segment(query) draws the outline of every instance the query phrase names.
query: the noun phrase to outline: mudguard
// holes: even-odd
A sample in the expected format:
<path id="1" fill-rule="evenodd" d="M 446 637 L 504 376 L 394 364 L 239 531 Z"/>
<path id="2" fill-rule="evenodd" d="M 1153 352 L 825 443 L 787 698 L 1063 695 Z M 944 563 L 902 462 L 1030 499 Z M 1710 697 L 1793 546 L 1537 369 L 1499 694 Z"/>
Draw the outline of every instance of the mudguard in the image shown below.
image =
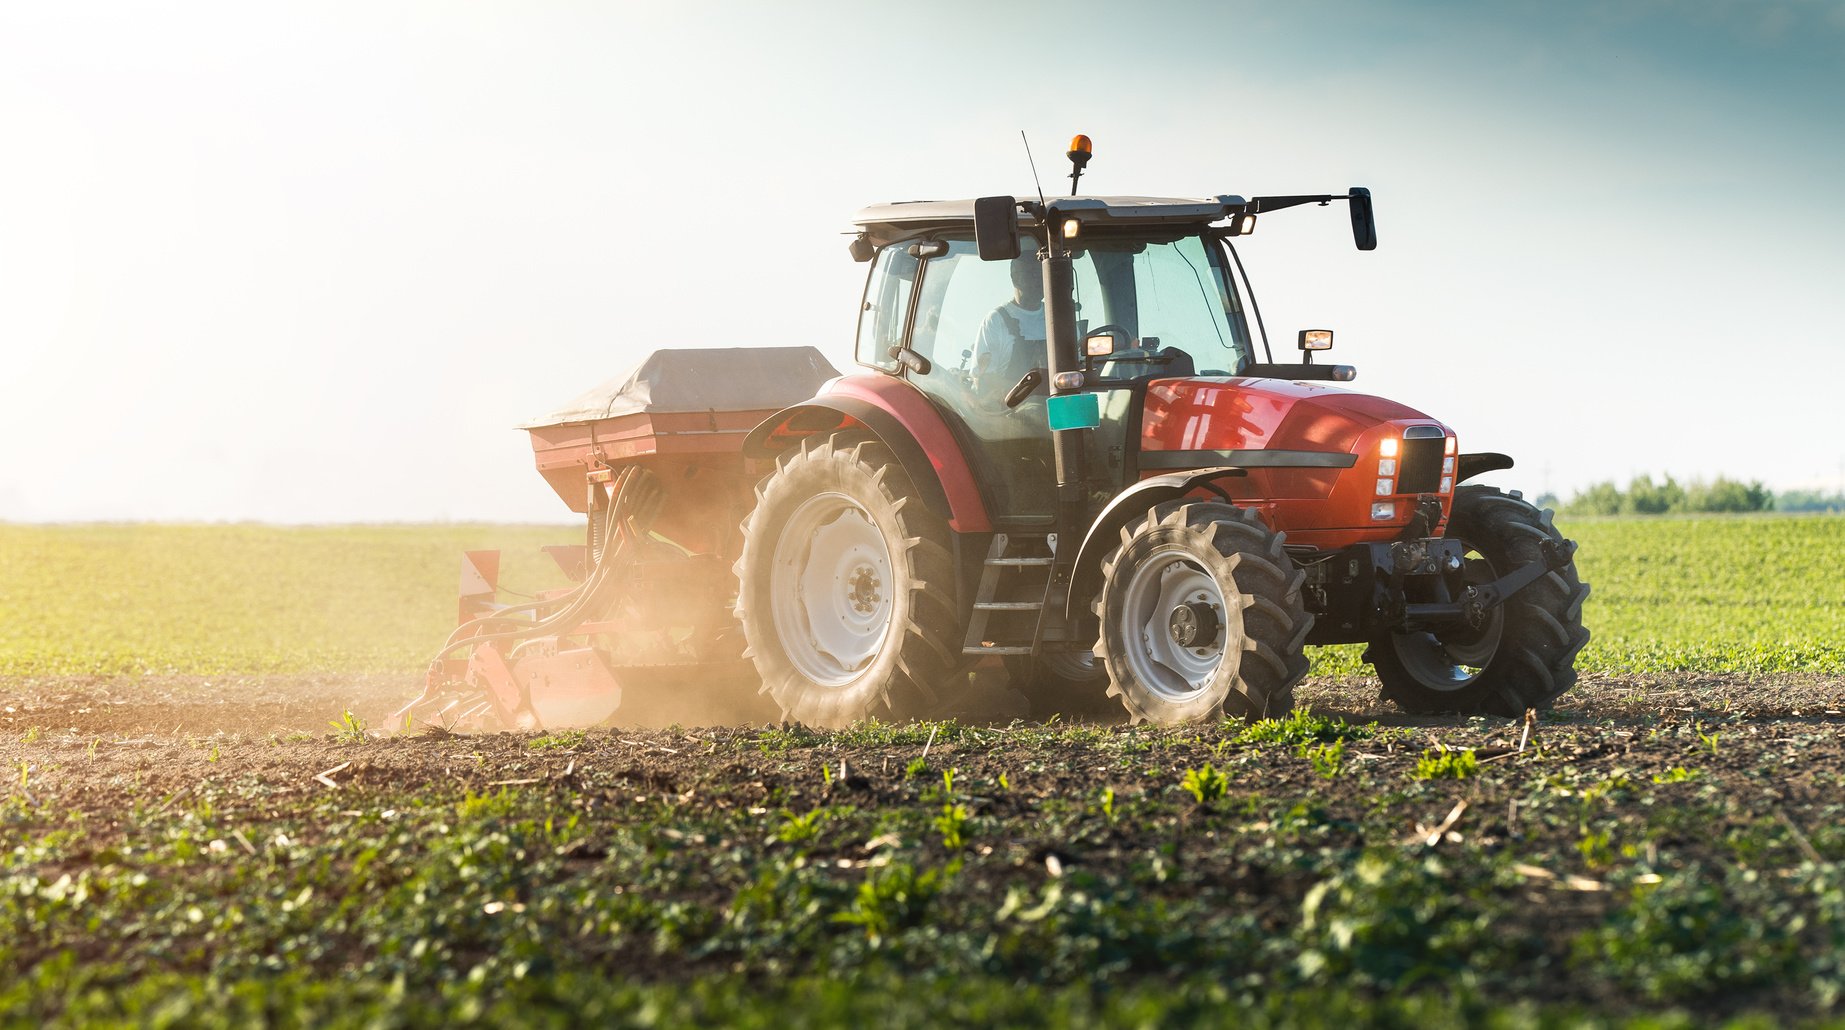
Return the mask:
<path id="1" fill-rule="evenodd" d="M 1232 466 L 1219 466 L 1156 476 L 1141 480 L 1111 500 L 1087 532 L 1075 556 L 1070 589 L 1065 602 L 1065 618 L 1073 621 L 1082 610 L 1079 606 L 1086 603 L 1100 587 L 1102 557 L 1119 542 L 1119 534 L 1130 523 L 1161 503 L 1183 497 L 1212 479 L 1248 475 L 1243 468 Z"/>
<path id="2" fill-rule="evenodd" d="M 891 450 L 916 487 L 924 504 L 947 520 L 951 529 L 959 533 L 991 532 L 993 528 L 985 502 L 971 468 L 946 422 L 925 397 L 903 382 L 883 376 L 853 376 L 838 380 L 809 401 L 781 410 L 754 428 L 742 443 L 745 457 L 772 458 L 804 437 L 849 428 L 864 428 Z"/>
<path id="3" fill-rule="evenodd" d="M 1458 456 L 1456 477 L 1454 481 L 1456 485 L 1478 475 L 1497 470 L 1509 469 L 1515 466 L 1512 458 L 1504 454 L 1493 452 L 1463 453 Z"/>

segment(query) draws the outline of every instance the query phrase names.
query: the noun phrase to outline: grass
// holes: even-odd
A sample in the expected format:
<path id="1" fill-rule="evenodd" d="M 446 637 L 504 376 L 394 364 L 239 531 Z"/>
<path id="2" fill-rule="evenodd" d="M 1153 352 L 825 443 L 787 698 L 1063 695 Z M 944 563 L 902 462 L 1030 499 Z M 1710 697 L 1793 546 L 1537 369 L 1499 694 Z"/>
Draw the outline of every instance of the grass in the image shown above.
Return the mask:
<path id="1" fill-rule="evenodd" d="M 506 584 L 530 590 L 559 585 L 562 579 L 539 546 L 578 542 L 579 532 L 568 526 L 396 526 L 306 527 L 170 525 L 0 526 L 0 676 L 416 672 L 452 625 L 457 557 L 466 548 L 502 548 Z M 1578 568 L 1594 590 L 1584 612 L 1594 637 L 1578 661 L 1585 672 L 1649 674 L 1694 671 L 1729 673 L 1845 673 L 1845 515 L 1754 515 L 1565 519 L 1562 528 L 1581 544 Z M 1313 649 L 1315 674 L 1359 673 L 1361 646 Z"/>
<path id="2" fill-rule="evenodd" d="M 1588 673 L 1649 674 L 1688 672 L 1767 674 L 1790 672 L 1845 673 L 1845 540 L 1845 515 L 1726 515 L 1559 518 L 1560 530 L 1578 543 L 1577 569 L 1592 591 L 1583 615 L 1593 639 L 1578 658 L 1577 669 Z M 1315 675 L 1362 672 L 1362 645 L 1311 650 Z"/>
<path id="3" fill-rule="evenodd" d="M 527 589 L 559 585 L 563 579 L 540 545 L 581 542 L 581 533 L 569 527 L 449 526 L 80 525 L 0 525 L 0 677 L 91 675 L 415 672 L 454 626 L 457 571 L 462 550 L 503 548 L 503 583 Z"/>

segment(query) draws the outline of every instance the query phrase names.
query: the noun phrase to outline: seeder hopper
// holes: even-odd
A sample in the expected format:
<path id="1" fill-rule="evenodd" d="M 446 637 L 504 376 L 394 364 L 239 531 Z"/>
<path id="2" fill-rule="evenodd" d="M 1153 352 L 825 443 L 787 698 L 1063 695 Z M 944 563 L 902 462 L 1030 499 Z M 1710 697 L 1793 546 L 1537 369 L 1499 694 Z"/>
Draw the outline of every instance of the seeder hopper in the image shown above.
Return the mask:
<path id="1" fill-rule="evenodd" d="M 632 691 L 731 693 L 729 710 L 746 709 L 754 700 L 756 680 L 731 610 L 737 587 L 732 567 L 741 552 L 741 523 L 753 504 L 753 488 L 760 476 L 742 455 L 749 432 L 780 409 L 808 398 L 838 372 L 813 348 L 658 350 L 630 375 L 596 388 L 551 415 L 526 423 L 538 471 L 570 509 L 587 517 L 585 543 L 545 548 L 575 587 L 502 604 L 498 551 L 469 551 L 462 558 L 458 626 L 429 667 L 423 695 L 397 714 L 415 724 L 539 728 L 592 725 L 609 719 Z"/>

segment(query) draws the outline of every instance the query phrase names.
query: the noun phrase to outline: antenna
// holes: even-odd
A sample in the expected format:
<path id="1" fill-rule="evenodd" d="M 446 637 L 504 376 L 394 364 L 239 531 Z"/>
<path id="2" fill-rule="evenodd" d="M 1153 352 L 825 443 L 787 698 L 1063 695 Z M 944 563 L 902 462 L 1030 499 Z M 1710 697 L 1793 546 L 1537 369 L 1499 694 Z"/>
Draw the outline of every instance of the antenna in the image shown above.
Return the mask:
<path id="1" fill-rule="evenodd" d="M 1021 140 L 1025 147 L 1039 197 L 1040 206 L 1044 204 L 1045 200 L 1033 157 L 1025 131 L 1021 128 Z"/>

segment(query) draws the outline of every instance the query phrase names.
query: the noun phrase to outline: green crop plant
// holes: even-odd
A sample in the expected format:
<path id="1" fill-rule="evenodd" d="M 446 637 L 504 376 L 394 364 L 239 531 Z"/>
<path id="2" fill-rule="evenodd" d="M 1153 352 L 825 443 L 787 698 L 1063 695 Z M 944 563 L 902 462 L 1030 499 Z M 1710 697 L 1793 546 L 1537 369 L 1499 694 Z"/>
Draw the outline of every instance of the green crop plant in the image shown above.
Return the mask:
<path id="1" fill-rule="evenodd" d="M 1180 787 L 1191 795 L 1200 806 L 1209 806 L 1220 800 L 1226 795 L 1229 781 L 1227 776 L 1209 762 L 1200 767 L 1188 768 L 1181 779 Z"/>
<path id="2" fill-rule="evenodd" d="M 859 885 L 849 908 L 832 916 L 835 922 L 862 927 L 871 945 L 876 946 L 896 931 L 915 925 L 923 918 L 949 878 L 960 869 L 958 861 L 943 867 L 920 870 L 908 862 L 894 862 L 885 866 L 871 869 Z"/>
<path id="3" fill-rule="evenodd" d="M 330 721 L 329 725 L 333 728 L 335 740 L 346 743 L 358 743 L 367 740 L 369 735 L 364 720 L 349 710 L 345 710 L 339 719 Z"/>
<path id="4" fill-rule="evenodd" d="M 1335 779 L 1343 769 L 1346 749 L 1345 741 L 1337 740 L 1332 743 L 1314 746 L 1310 745 L 1302 745 L 1298 752 L 1307 759 L 1316 773 L 1328 780 Z"/>
<path id="5" fill-rule="evenodd" d="M 815 839 L 819 834 L 821 825 L 827 817 L 826 809 L 815 809 L 805 814 L 800 814 L 783 809 L 784 822 L 775 832 L 776 839 L 786 844 L 799 844 Z"/>
<path id="6" fill-rule="evenodd" d="M 1478 773 L 1478 762 L 1474 750 L 1468 749 L 1435 748 L 1424 751 L 1418 760 L 1412 776 L 1419 780 L 1452 779 L 1458 780 L 1473 778 Z"/>
<path id="7" fill-rule="evenodd" d="M 1241 728 L 1234 737 L 1234 742 L 1246 744 L 1287 744 L 1296 746 L 1368 738 L 1376 734 L 1376 724 L 1354 725 L 1338 718 L 1317 715 L 1308 707 L 1295 709 L 1284 717 L 1263 719 Z"/>
<path id="8" fill-rule="evenodd" d="M 570 750 L 582 746 L 587 736 L 583 730 L 560 730 L 541 735 L 529 741 L 527 746 L 534 750 Z"/>
<path id="9" fill-rule="evenodd" d="M 966 845 L 966 830 L 970 811 L 963 805 L 951 802 L 943 803 L 940 813 L 933 820 L 934 826 L 941 836 L 944 847 L 951 851 L 958 851 Z"/>

